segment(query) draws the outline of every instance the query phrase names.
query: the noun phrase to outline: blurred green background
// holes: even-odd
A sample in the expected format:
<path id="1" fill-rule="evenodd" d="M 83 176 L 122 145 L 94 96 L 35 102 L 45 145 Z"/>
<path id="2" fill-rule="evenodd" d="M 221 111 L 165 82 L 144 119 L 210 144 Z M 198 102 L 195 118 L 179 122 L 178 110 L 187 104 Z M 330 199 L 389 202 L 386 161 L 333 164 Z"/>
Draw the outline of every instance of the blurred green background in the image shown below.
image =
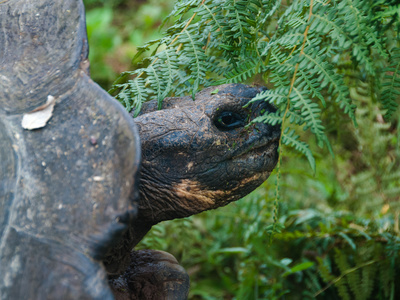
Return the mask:
<path id="1" fill-rule="evenodd" d="M 399 255 L 400 245 L 399 235 L 400 195 L 400 123 L 397 115 L 392 123 L 384 123 L 378 104 L 363 92 L 367 88 L 361 84 L 351 91 L 351 96 L 359 103 L 357 111 L 358 128 L 327 110 L 331 124 L 327 125 L 335 156 L 323 151 L 317 159 L 317 171 L 314 176 L 305 159 L 285 147 L 281 173 L 280 202 L 275 201 L 275 173 L 257 190 L 245 198 L 226 207 L 181 220 L 165 222 L 154 227 L 138 247 L 163 250 L 172 253 L 187 270 L 191 278 L 190 299 L 400 299 Z M 121 72 L 132 68 L 131 61 L 136 52 L 136 47 L 161 36 L 158 27 L 174 6 L 172 0 L 127 1 L 123 0 L 85 0 L 90 51 L 91 73 L 93 79 L 107 90 Z M 274 225 L 273 215 L 275 206 L 279 208 L 279 222 Z M 272 226 L 282 228 L 280 233 L 270 236 Z M 309 138 L 308 143 L 315 147 L 313 140 Z"/>
<path id="2" fill-rule="evenodd" d="M 85 0 L 87 28 L 90 49 L 89 50 L 89 57 L 91 64 L 91 77 L 106 90 L 110 88 L 112 83 L 117 77 L 122 72 L 132 68 L 131 61 L 136 52 L 136 47 L 143 45 L 147 41 L 161 37 L 162 33 L 157 29 L 162 21 L 168 14 L 171 10 L 173 6 L 173 1 L 167 0 L 151 0 L 147 1 L 141 0 L 128 1 L 124 0 Z"/>

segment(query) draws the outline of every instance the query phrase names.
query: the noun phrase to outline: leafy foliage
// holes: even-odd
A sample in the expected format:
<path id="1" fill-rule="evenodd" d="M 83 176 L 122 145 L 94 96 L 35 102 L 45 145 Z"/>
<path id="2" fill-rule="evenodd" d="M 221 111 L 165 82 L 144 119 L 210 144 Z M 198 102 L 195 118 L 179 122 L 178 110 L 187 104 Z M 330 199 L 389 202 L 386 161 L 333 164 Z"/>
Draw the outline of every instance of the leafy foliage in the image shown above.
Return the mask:
<path id="1" fill-rule="evenodd" d="M 391 53 L 391 56 L 388 67 L 384 69 L 385 74 L 384 77 L 383 88 L 381 96 L 382 102 L 384 107 L 387 111 L 386 115 L 389 119 L 396 110 L 398 106 L 397 99 L 400 94 L 399 87 L 400 89 L 400 48 L 394 48 Z"/>
<path id="2" fill-rule="evenodd" d="M 193 97 L 200 88 L 211 85 L 244 81 L 262 78 L 273 90 L 259 94 L 255 99 L 271 102 L 279 108 L 277 113 L 260 117 L 257 121 L 283 124 L 282 132 L 291 133 L 290 137 L 283 135 L 281 141 L 283 145 L 294 147 L 306 156 L 315 173 L 314 156 L 294 132 L 301 130 L 310 131 L 316 138 L 318 146 L 331 148 L 321 113 L 332 105 L 340 109 L 356 124 L 355 108 L 358 103 L 350 97 L 349 75 L 358 77 L 371 86 L 369 94 L 382 103 L 388 120 L 396 110 L 400 89 L 399 50 L 387 41 L 387 32 L 393 32 L 399 25 L 398 4 L 394 1 L 347 0 L 343 1 L 297 0 L 286 4 L 278 0 L 178 0 L 168 18 L 176 20 L 166 31 L 164 37 L 151 41 L 140 48 L 137 58 L 144 52 L 155 46 L 152 55 L 144 60 L 141 68 L 123 73 L 110 91 L 130 110 L 135 106 L 137 114 L 143 102 L 155 97 L 161 102 L 166 96 L 190 93 Z M 347 64 L 347 72 L 340 71 L 342 64 Z"/>

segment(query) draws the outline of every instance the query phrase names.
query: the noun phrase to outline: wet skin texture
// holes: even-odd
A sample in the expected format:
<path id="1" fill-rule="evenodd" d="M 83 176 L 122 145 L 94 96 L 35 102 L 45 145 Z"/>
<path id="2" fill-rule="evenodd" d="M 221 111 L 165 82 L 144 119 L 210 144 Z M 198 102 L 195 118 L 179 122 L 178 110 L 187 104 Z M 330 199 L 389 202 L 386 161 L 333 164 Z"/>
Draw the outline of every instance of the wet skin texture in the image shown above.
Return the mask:
<path id="1" fill-rule="evenodd" d="M 251 192 L 267 179 L 277 162 L 278 156 L 277 150 L 280 132 L 280 127 L 260 123 L 250 124 L 252 120 L 266 110 L 274 111 L 273 107 L 264 102 L 254 102 L 245 107 L 252 98 L 264 88 L 258 87 L 251 87 L 239 84 L 218 86 L 218 93 L 214 93 L 216 87 L 208 88 L 196 94 L 195 102 L 191 97 L 173 98 L 165 99 L 161 110 L 157 110 L 156 100 L 145 104 L 140 115 L 134 120 L 139 130 L 142 148 L 142 164 L 140 172 L 140 196 L 138 216 L 132 224 L 121 244 L 115 248 L 105 261 L 106 268 L 109 274 L 118 274 L 129 265 L 129 255 L 125 255 L 143 238 L 152 226 L 162 221 L 185 217 L 222 206 L 239 199 Z"/>

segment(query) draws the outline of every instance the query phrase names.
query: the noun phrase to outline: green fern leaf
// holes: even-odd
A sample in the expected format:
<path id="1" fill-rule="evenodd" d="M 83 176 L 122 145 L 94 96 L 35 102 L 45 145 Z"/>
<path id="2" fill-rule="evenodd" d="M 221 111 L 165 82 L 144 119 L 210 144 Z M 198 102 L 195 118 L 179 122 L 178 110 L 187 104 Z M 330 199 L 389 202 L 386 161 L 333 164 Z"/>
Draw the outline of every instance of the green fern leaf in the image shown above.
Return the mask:
<path id="1" fill-rule="evenodd" d="M 136 78 L 132 80 L 129 80 L 128 83 L 130 88 L 131 96 L 131 101 L 132 105 L 131 106 L 135 108 L 135 115 L 136 117 L 139 113 L 143 102 L 147 99 L 149 90 L 146 88 L 145 84 L 144 79 L 140 78 Z"/>
<path id="2" fill-rule="evenodd" d="M 164 89 L 163 93 L 158 97 L 159 103 L 159 108 L 161 108 L 161 102 L 164 98 L 168 96 L 170 92 L 176 89 L 173 84 L 178 78 L 178 59 L 176 53 L 173 49 L 167 49 L 161 52 L 157 56 L 162 63 L 160 67 L 160 73 L 162 74 L 162 78 Z"/>
<path id="3" fill-rule="evenodd" d="M 182 51 L 185 55 L 187 59 L 185 62 L 191 72 L 191 77 L 194 81 L 192 87 L 192 98 L 194 99 L 195 95 L 198 90 L 200 85 L 204 83 L 204 79 L 206 76 L 206 70 L 205 66 L 203 62 L 206 60 L 206 56 L 202 48 L 203 44 L 199 41 L 199 37 L 194 33 L 196 28 L 189 26 L 189 28 L 184 30 L 181 36 L 179 36 L 178 41 L 183 44 L 185 44 Z"/>
<path id="4" fill-rule="evenodd" d="M 317 79 L 321 84 L 321 88 L 328 87 L 328 92 L 332 92 L 332 94 L 337 96 L 336 102 L 339 102 L 339 106 L 348 114 L 355 124 L 357 124 L 354 112 L 355 106 L 351 102 L 348 89 L 344 82 L 342 77 L 334 72 L 332 66 L 325 61 L 324 62 L 325 56 L 320 56 L 316 50 L 311 48 L 307 47 L 304 54 L 300 59 L 299 63 L 299 67 L 303 69 L 308 69 L 318 75 Z"/>
<path id="5" fill-rule="evenodd" d="M 294 129 L 289 132 L 289 128 L 286 128 L 282 136 L 282 143 L 286 145 L 294 148 L 298 151 L 305 155 L 308 160 L 311 167 L 314 173 L 315 173 L 316 169 L 315 159 L 312 153 L 307 144 L 299 140 L 299 135 L 296 135 Z"/>
<path id="6" fill-rule="evenodd" d="M 317 138 L 319 147 L 323 147 L 323 144 L 326 139 L 324 131 L 325 129 L 320 118 L 320 110 L 317 104 L 312 102 L 307 96 L 307 95 L 303 93 L 295 87 L 294 87 L 291 95 L 290 100 L 294 108 L 301 110 L 301 114 L 306 121 L 306 125 L 304 128 L 304 130 L 310 129 L 312 133 L 314 133 Z"/>
<path id="7" fill-rule="evenodd" d="M 204 3 L 197 9 L 194 11 L 202 18 L 201 22 L 205 23 L 208 22 L 210 27 L 210 32 L 214 33 L 218 33 L 221 38 L 222 43 L 226 43 L 228 39 L 227 36 L 229 34 L 224 31 L 229 26 L 226 26 L 225 19 L 222 14 L 222 7 L 219 2 L 212 2 L 210 3 Z M 219 38 L 217 42 L 220 42 Z"/>
<path id="8" fill-rule="evenodd" d="M 289 90 L 287 87 L 280 87 L 282 88 L 278 88 L 271 90 L 266 90 L 259 93 L 253 98 L 251 102 L 262 100 L 270 102 L 270 103 L 275 105 L 278 107 L 287 102 L 287 101 Z"/>
<path id="9" fill-rule="evenodd" d="M 326 103 L 324 97 L 321 93 L 320 86 L 320 84 L 317 79 L 311 77 L 305 72 L 301 69 L 299 71 L 299 76 L 297 80 L 296 78 L 295 84 L 300 90 L 304 90 L 302 89 L 308 90 L 311 92 L 311 96 L 313 97 L 317 97 L 321 102 L 324 107 L 326 107 Z"/>
<path id="10" fill-rule="evenodd" d="M 361 272 L 362 276 L 361 285 L 360 295 L 361 293 L 361 299 L 370 299 L 370 297 L 372 293 L 376 279 L 376 274 L 377 268 L 376 264 L 370 264 L 370 265 L 362 267 Z"/>
<path id="11" fill-rule="evenodd" d="M 271 0 L 262 0 L 262 7 L 263 9 L 261 11 L 259 24 L 266 24 L 267 20 L 274 15 L 281 5 L 281 0 L 269 1 Z"/>
<path id="12" fill-rule="evenodd" d="M 134 62 L 144 53 L 150 50 L 150 47 L 156 44 L 160 45 L 162 43 L 160 38 L 156 40 L 153 40 L 148 42 L 144 45 L 143 46 L 137 47 L 137 52 L 134 57 L 133 56 L 132 62 Z M 157 46 L 156 50 L 158 48 Z"/>
<path id="13" fill-rule="evenodd" d="M 317 257 L 319 275 L 320 275 L 322 279 L 326 284 L 330 284 L 335 278 L 336 277 L 332 274 L 330 269 L 327 263 L 328 258 L 327 257 L 324 261 L 321 257 Z"/>
<path id="14" fill-rule="evenodd" d="M 132 106 L 132 101 L 133 103 L 131 96 L 130 98 L 129 92 L 124 89 L 123 89 L 116 97 L 119 102 L 121 102 L 128 111 L 131 111 L 133 107 Z"/>
<path id="15" fill-rule="evenodd" d="M 343 24 L 342 20 L 337 18 L 335 10 L 329 10 L 323 9 L 323 10 L 315 12 L 312 16 L 310 28 L 310 31 L 314 32 L 318 32 L 320 34 L 325 34 L 329 35 L 334 42 L 337 43 L 340 48 L 344 49 L 348 49 L 351 45 L 353 41 L 351 37 L 347 33 L 347 32 L 343 30 Z"/>
<path id="16" fill-rule="evenodd" d="M 397 110 L 400 97 L 400 48 L 396 48 L 392 50 L 391 57 L 388 67 L 384 69 L 384 80 L 382 84 L 383 89 L 380 97 L 380 101 L 382 102 L 384 109 L 386 109 L 385 119 L 390 119 L 395 111 Z"/>
<path id="17" fill-rule="evenodd" d="M 390 264 L 389 260 L 387 259 L 378 264 L 379 272 L 379 277 L 378 275 L 379 281 L 379 285 L 383 292 L 385 299 L 390 299 L 390 295 L 392 290 L 394 290 L 394 272 L 393 268 Z"/>
<path id="18" fill-rule="evenodd" d="M 237 64 L 231 71 L 226 72 L 225 77 L 226 78 L 216 82 L 215 84 L 231 83 L 235 83 L 242 82 L 249 78 L 258 72 L 259 66 L 257 61 L 252 59 L 249 59 L 248 61 L 241 64 Z"/>
<path id="19" fill-rule="evenodd" d="M 154 68 L 151 64 L 146 70 L 147 76 L 148 74 L 147 81 L 148 82 L 149 82 L 151 86 L 156 92 L 156 94 L 158 102 L 162 101 L 162 97 L 161 99 L 163 93 L 162 84 L 162 80 L 159 75 L 159 74 Z"/>
<path id="20" fill-rule="evenodd" d="M 339 269 L 341 273 L 342 274 L 346 274 L 349 269 L 351 268 L 347 260 L 347 254 L 340 250 L 336 249 L 335 250 L 334 260 Z M 336 280 L 335 282 L 335 286 L 338 290 L 339 296 L 343 299 L 350 300 L 353 298 L 350 293 L 347 283 L 347 279 L 344 275 L 340 280 Z"/>

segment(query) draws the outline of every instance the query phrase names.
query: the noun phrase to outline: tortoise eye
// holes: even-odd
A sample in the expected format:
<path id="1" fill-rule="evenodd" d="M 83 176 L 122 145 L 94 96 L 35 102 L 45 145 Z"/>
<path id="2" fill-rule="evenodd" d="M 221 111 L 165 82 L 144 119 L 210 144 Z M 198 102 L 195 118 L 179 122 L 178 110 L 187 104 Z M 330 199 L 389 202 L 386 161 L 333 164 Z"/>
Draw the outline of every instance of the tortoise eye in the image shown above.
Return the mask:
<path id="1" fill-rule="evenodd" d="M 245 120 L 240 114 L 233 112 L 228 111 L 224 111 L 217 115 L 215 119 L 214 118 L 214 123 L 217 128 L 224 131 L 231 130 L 236 128 L 243 127 L 245 124 Z"/>

